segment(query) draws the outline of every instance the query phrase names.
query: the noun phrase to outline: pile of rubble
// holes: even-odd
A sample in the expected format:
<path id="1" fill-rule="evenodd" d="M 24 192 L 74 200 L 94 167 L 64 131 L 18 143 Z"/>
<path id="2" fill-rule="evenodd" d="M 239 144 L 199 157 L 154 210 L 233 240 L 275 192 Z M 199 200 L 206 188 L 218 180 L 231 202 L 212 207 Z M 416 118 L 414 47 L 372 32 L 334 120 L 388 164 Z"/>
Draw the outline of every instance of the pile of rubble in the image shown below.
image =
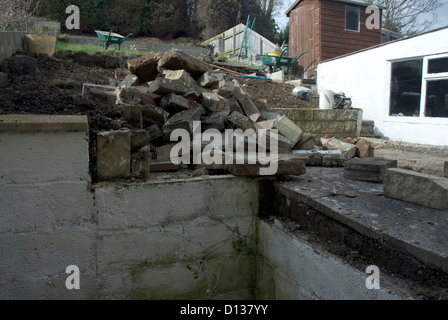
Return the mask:
<path id="1" fill-rule="evenodd" d="M 177 140 L 171 142 L 171 134 L 177 129 L 182 129 L 189 133 L 191 140 L 199 122 L 201 132 L 212 129 L 222 135 L 221 141 L 213 141 L 215 147 L 221 145 L 221 150 L 226 150 L 224 135 L 227 129 L 246 134 L 240 142 L 247 146 L 249 137 L 247 133 L 251 131 L 257 144 L 261 141 L 266 141 L 267 145 L 261 145 L 269 158 L 271 138 L 277 141 L 279 156 L 276 160 L 277 175 L 297 175 L 305 173 L 305 164 L 312 165 L 316 152 L 302 150 L 311 150 L 315 148 L 312 133 L 305 133 L 287 117 L 264 110 L 259 110 L 238 80 L 229 80 L 225 73 L 214 69 L 208 64 L 192 57 L 175 48 L 163 54 L 142 56 L 128 61 L 128 69 L 117 70 L 115 76 L 116 82 L 109 86 L 102 86 L 94 84 L 85 84 L 83 88 L 83 98 L 100 103 L 113 105 L 121 110 L 125 121 L 113 121 L 113 131 L 98 132 L 96 144 L 96 173 L 99 180 L 105 180 L 125 178 L 147 178 L 151 172 L 174 171 L 186 166 L 195 170 L 192 175 L 208 174 L 208 170 L 219 170 L 236 175 L 253 176 L 261 174 L 259 168 L 270 166 L 259 159 L 254 163 L 247 163 L 247 153 L 244 163 L 238 162 L 236 157 L 229 161 L 211 164 L 204 163 L 201 159 L 193 159 L 194 153 L 182 149 L 183 154 L 175 152 L 184 159 L 190 158 L 190 162 L 177 164 L 173 163 L 171 155 L 173 148 L 178 144 Z M 322 157 L 330 160 L 320 165 L 333 166 L 342 165 L 347 156 L 339 152 L 324 152 Z M 232 151 L 239 151 L 238 140 L 234 144 L 232 139 Z M 269 132 L 274 129 L 278 130 L 278 135 L 273 135 Z M 201 142 L 201 152 L 208 144 Z M 212 152 L 217 153 L 219 148 L 215 148 Z M 260 138 L 260 132 L 266 136 Z"/>

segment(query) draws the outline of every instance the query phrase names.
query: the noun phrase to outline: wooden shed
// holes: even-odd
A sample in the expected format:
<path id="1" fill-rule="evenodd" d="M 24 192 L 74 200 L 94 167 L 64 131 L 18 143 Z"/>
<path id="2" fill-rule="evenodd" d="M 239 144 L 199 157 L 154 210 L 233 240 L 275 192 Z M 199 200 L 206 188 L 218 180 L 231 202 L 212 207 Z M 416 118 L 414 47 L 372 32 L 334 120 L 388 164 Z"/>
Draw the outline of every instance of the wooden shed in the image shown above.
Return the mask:
<path id="1" fill-rule="evenodd" d="M 346 54 L 369 47 L 377 45 L 381 43 L 381 27 L 377 29 L 368 29 L 366 25 L 366 21 L 373 13 L 366 13 L 367 4 L 352 1 L 336 0 L 297 0 L 288 10 L 286 14 L 290 19 L 290 29 L 289 48 L 290 56 L 295 56 L 304 51 L 310 51 L 300 58 L 293 68 L 293 74 L 307 79 L 311 79 L 315 77 L 315 69 L 319 62 Z M 379 21 L 379 26 L 381 26 L 381 19 L 382 13 L 380 8 Z"/>

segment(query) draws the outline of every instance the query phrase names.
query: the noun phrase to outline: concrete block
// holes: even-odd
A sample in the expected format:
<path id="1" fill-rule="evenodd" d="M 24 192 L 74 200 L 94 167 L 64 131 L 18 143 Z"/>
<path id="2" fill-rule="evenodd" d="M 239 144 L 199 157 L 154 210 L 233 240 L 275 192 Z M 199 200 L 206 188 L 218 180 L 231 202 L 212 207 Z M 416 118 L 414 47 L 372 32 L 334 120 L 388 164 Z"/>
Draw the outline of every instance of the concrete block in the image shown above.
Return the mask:
<path id="1" fill-rule="evenodd" d="M 209 88 L 214 91 L 224 98 L 228 99 L 231 98 L 233 85 L 232 86 L 228 85 L 232 83 L 227 81 L 223 80 L 214 85 Z"/>
<path id="2" fill-rule="evenodd" d="M 331 139 L 331 140 L 323 145 L 323 150 L 341 150 L 346 160 L 353 158 L 356 154 L 356 148 L 353 144 L 345 143 L 337 139 Z"/>
<path id="3" fill-rule="evenodd" d="M 150 141 L 149 138 L 149 132 L 146 130 L 132 130 L 131 145 L 133 149 L 142 147 L 148 145 Z"/>
<path id="4" fill-rule="evenodd" d="M 207 63 L 203 61 L 196 59 L 184 52 L 178 49 L 173 48 L 163 54 L 159 60 L 158 65 L 158 69 L 161 70 L 167 69 L 170 70 L 186 70 L 195 80 L 202 76 L 205 72 L 209 72 L 213 71 L 211 66 Z"/>
<path id="5" fill-rule="evenodd" d="M 171 80 L 163 78 L 157 78 L 157 79 L 149 83 L 149 90 L 153 93 L 161 95 L 164 95 L 169 93 L 173 93 L 178 94 L 183 96 L 192 92 L 196 92 L 200 94 L 205 90 L 197 85 L 193 85 L 177 80 Z"/>
<path id="6" fill-rule="evenodd" d="M 110 131 L 108 132 L 104 132 L 98 133 L 97 140 L 97 174 L 100 179 L 109 179 L 124 178 L 130 175 L 131 171 L 131 131 Z"/>
<path id="7" fill-rule="evenodd" d="M 143 126 L 142 107 L 137 105 L 120 105 L 119 107 L 120 109 L 123 113 L 124 117 L 128 123 L 135 126 L 139 128 L 142 128 Z"/>
<path id="8" fill-rule="evenodd" d="M 278 129 L 279 133 L 287 138 L 291 141 L 293 145 L 297 144 L 303 136 L 303 131 L 293 122 L 291 120 L 284 116 L 283 115 L 280 119 L 275 122 L 275 128 Z"/>
<path id="9" fill-rule="evenodd" d="M 278 134 L 276 138 L 271 134 L 271 131 L 267 131 L 264 133 L 260 134 L 259 138 L 266 143 L 266 149 L 268 150 L 272 150 L 271 148 L 271 139 L 273 140 L 272 141 L 276 141 L 278 152 L 283 153 L 290 153 L 294 145 L 291 140 L 279 134 Z"/>
<path id="10" fill-rule="evenodd" d="M 360 158 L 373 158 L 374 156 L 374 152 L 375 150 L 370 142 L 366 140 L 361 139 L 357 141 L 355 145 L 357 150 L 357 156 Z"/>
<path id="11" fill-rule="evenodd" d="M 322 166 L 325 167 L 343 167 L 346 159 L 344 155 L 340 153 L 338 154 L 333 154 L 329 153 L 331 154 L 322 154 Z"/>
<path id="12" fill-rule="evenodd" d="M 150 142 L 160 138 L 163 137 L 163 132 L 161 128 L 157 125 L 152 125 L 146 129 L 148 132 L 149 136 L 149 140 Z"/>
<path id="13" fill-rule="evenodd" d="M 208 88 L 220 82 L 225 80 L 225 74 L 221 72 L 206 72 L 198 79 L 198 83 L 200 86 Z"/>
<path id="14" fill-rule="evenodd" d="M 163 74 L 165 75 L 165 79 L 181 81 L 189 84 L 193 84 L 196 85 L 197 83 L 186 70 L 163 70 Z"/>
<path id="15" fill-rule="evenodd" d="M 121 86 L 124 87 L 130 87 L 137 86 L 140 84 L 138 76 L 135 75 L 131 73 L 129 73 L 121 83 Z"/>
<path id="16" fill-rule="evenodd" d="M 111 86 L 107 86 L 92 84 L 84 84 L 82 91 L 82 98 L 95 102 L 109 104 L 112 106 L 116 104 L 117 100 L 116 87 Z"/>
<path id="17" fill-rule="evenodd" d="M 314 119 L 314 109 L 309 109 L 289 108 L 280 109 L 273 109 L 273 111 L 285 116 L 294 121 L 313 121 Z"/>
<path id="18" fill-rule="evenodd" d="M 378 182 L 382 182 L 386 173 L 387 169 L 392 168 L 397 168 L 398 160 L 393 160 L 381 158 L 374 158 L 372 159 L 366 158 L 362 159 L 352 159 L 344 163 L 344 178 L 348 179 L 365 181 Z"/>
<path id="19" fill-rule="evenodd" d="M 192 135 L 193 129 L 193 121 L 199 121 L 201 116 L 206 112 L 203 107 L 199 106 L 199 107 L 189 109 L 176 114 L 172 117 L 163 125 L 162 130 L 166 136 L 170 136 L 172 132 L 177 129 L 184 129 L 188 131 L 190 135 Z"/>
<path id="20" fill-rule="evenodd" d="M 128 69 L 140 79 L 138 80 L 142 83 L 149 82 L 155 80 L 159 73 L 158 68 L 158 62 L 159 56 L 151 54 L 150 55 L 146 55 L 132 59 L 129 59 L 127 62 Z"/>
<path id="21" fill-rule="evenodd" d="M 322 123 L 321 133 L 328 134 L 340 133 L 344 133 L 345 131 L 345 124 L 344 122 L 330 121 L 326 121 Z"/>
<path id="22" fill-rule="evenodd" d="M 245 113 L 254 123 L 258 121 L 258 120 L 261 116 L 260 112 L 253 102 L 251 98 L 244 90 L 237 80 L 233 79 L 235 80 L 232 81 L 234 85 L 233 94 L 237 99 Z"/>
<path id="23" fill-rule="evenodd" d="M 229 115 L 228 120 L 233 126 L 233 127 L 237 129 L 241 129 L 245 131 L 249 129 L 254 129 L 254 127 L 253 123 L 249 118 L 238 112 L 234 111 Z"/>
<path id="24" fill-rule="evenodd" d="M 226 128 L 226 117 L 219 114 L 214 114 L 214 115 L 203 117 L 201 119 L 201 127 L 203 131 L 210 129 L 215 129 L 219 131 L 224 131 Z"/>
<path id="25" fill-rule="evenodd" d="M 143 121 L 150 124 L 159 125 L 164 125 L 168 120 L 170 116 L 170 114 L 166 111 L 161 108 L 156 106 L 157 105 L 143 105 L 145 106 L 141 106 L 142 110 L 142 115 Z"/>
<path id="26" fill-rule="evenodd" d="M 202 98 L 202 105 L 207 109 L 213 112 L 218 112 L 223 110 L 227 107 L 226 99 L 213 92 L 203 92 L 201 96 Z"/>
<path id="27" fill-rule="evenodd" d="M 263 129 L 265 130 L 269 130 L 274 129 L 275 124 L 277 120 L 264 120 L 266 121 L 262 121 L 255 123 L 254 124 L 254 128 L 257 130 Z"/>
<path id="28" fill-rule="evenodd" d="M 261 168 L 267 168 L 271 166 L 271 168 L 276 166 L 277 168 L 276 172 L 272 174 L 272 176 L 295 175 L 301 175 L 306 173 L 305 164 L 306 166 L 306 160 L 294 157 L 293 155 L 289 155 L 279 154 L 277 159 L 272 159 L 268 165 L 262 165 L 258 158 L 256 164 L 249 164 L 246 158 L 243 164 L 237 164 L 236 160 L 233 164 L 229 164 L 226 166 L 228 171 L 232 174 L 236 176 L 262 176 L 261 172 Z M 239 158 L 237 156 L 235 159 Z"/>
<path id="29" fill-rule="evenodd" d="M 173 93 L 169 93 L 163 97 L 160 103 L 160 107 L 166 111 L 170 113 L 170 115 L 173 115 L 179 112 L 187 110 L 190 108 L 190 103 L 191 101 L 184 97 Z"/>
<path id="30" fill-rule="evenodd" d="M 244 112 L 241 106 L 238 101 L 232 101 L 234 102 L 230 103 L 230 108 L 231 112 L 237 112 L 244 115 Z"/>
<path id="31" fill-rule="evenodd" d="M 149 158 L 146 159 L 132 158 L 132 174 L 134 177 L 143 178 L 148 178 L 150 174 L 150 164 L 151 162 Z"/>
<path id="32" fill-rule="evenodd" d="M 385 196 L 441 210 L 448 210 L 448 179 L 446 178 L 420 173 L 408 170 L 392 168 L 387 170 L 384 179 L 384 194 Z"/>
<path id="33" fill-rule="evenodd" d="M 148 86 L 135 86 L 133 87 L 125 87 L 117 88 L 115 92 L 117 96 L 117 104 L 131 105 L 150 104 L 155 104 L 155 100 L 161 97 L 150 92 Z"/>
<path id="34" fill-rule="evenodd" d="M 315 147 L 314 139 L 312 134 L 310 133 L 304 133 L 301 139 L 293 148 L 293 150 L 313 150 Z"/>
<path id="35" fill-rule="evenodd" d="M 156 148 L 157 160 L 169 160 L 171 159 L 170 155 L 172 148 L 178 144 L 177 141 L 176 143 L 172 143 L 162 146 Z M 181 151 L 178 155 L 178 156 L 182 156 L 182 152 Z"/>

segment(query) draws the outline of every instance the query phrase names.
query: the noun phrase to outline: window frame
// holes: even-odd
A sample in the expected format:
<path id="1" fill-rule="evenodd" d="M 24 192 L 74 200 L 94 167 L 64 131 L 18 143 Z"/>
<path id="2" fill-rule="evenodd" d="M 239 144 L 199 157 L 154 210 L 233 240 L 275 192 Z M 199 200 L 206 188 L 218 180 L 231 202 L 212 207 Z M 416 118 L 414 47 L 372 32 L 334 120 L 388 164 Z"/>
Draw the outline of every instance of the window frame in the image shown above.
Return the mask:
<path id="1" fill-rule="evenodd" d="M 360 26 L 361 16 L 361 12 L 360 7 L 352 4 L 346 4 L 345 7 L 345 31 L 356 32 L 360 33 Z M 349 29 L 347 27 L 347 15 L 348 11 L 347 8 L 349 7 L 356 8 L 358 12 L 358 19 L 357 30 Z"/>
<path id="2" fill-rule="evenodd" d="M 388 75 L 389 80 L 388 93 L 388 100 L 387 117 L 388 121 L 399 122 L 404 122 L 408 123 L 412 122 L 421 123 L 423 119 L 425 123 L 441 123 L 445 124 L 448 123 L 448 117 L 426 117 L 426 101 L 427 89 L 428 81 L 444 80 L 448 80 L 448 72 L 438 73 L 434 74 L 428 73 L 428 68 L 429 60 L 448 57 L 448 53 L 443 53 L 439 54 L 423 56 L 411 57 L 393 60 L 389 60 Z M 406 116 L 400 117 L 392 116 L 390 113 L 391 103 L 390 98 L 391 100 L 392 70 L 392 63 L 407 61 L 417 59 L 423 59 L 422 72 L 422 79 L 420 103 L 420 111 L 418 117 Z"/>

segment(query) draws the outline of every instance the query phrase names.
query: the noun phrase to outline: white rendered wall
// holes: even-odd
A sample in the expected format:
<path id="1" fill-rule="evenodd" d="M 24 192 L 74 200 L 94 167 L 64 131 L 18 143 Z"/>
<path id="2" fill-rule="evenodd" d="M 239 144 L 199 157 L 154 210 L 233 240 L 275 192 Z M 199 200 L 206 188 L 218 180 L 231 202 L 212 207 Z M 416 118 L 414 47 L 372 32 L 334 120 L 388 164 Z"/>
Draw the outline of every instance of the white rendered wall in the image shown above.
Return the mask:
<path id="1" fill-rule="evenodd" d="M 391 72 L 391 61 L 405 59 L 420 58 L 426 56 L 448 53 L 448 27 L 436 31 L 394 42 L 374 48 L 320 63 L 318 67 L 318 80 L 319 92 L 325 89 L 335 92 L 344 92 L 346 96 L 351 97 L 354 107 L 364 109 L 364 120 L 375 120 L 376 133 L 392 140 L 398 141 L 436 145 L 448 145 L 448 118 L 429 118 L 395 117 L 389 116 L 389 107 Z"/>

